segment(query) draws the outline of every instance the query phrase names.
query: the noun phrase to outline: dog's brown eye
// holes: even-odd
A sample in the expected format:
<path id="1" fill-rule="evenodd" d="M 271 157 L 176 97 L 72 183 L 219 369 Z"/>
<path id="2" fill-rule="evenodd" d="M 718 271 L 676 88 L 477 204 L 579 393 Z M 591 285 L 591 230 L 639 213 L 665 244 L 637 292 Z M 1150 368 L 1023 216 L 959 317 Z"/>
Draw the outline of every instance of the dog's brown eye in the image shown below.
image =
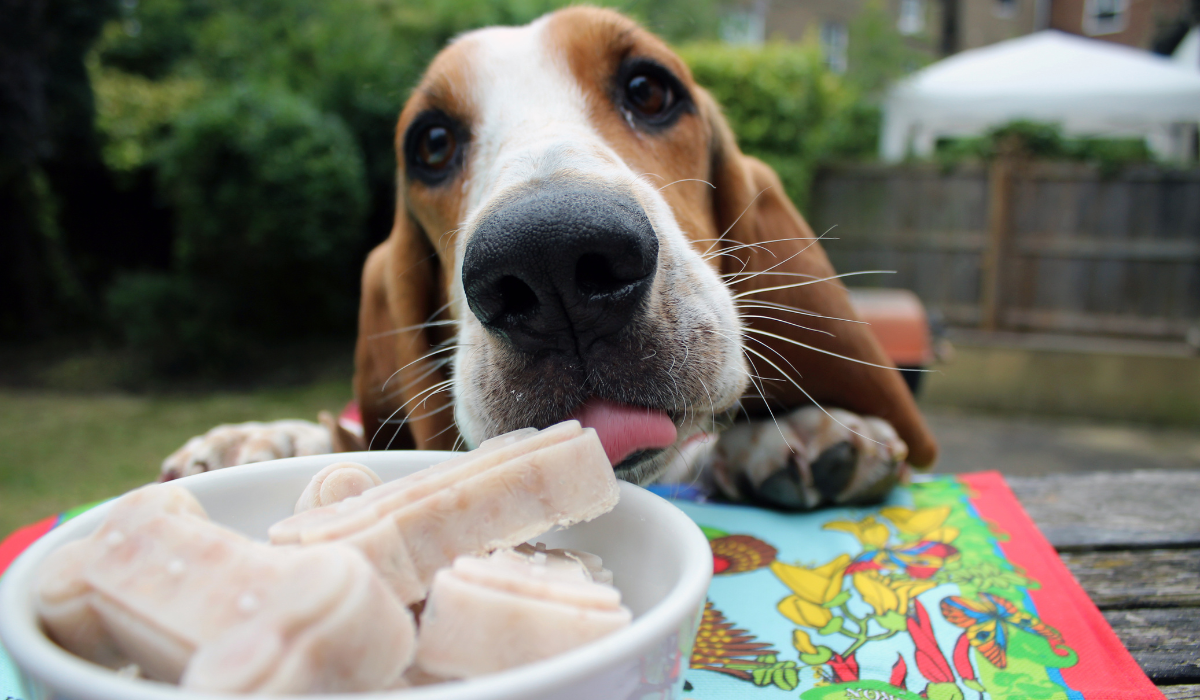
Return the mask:
<path id="1" fill-rule="evenodd" d="M 665 113 L 672 105 L 675 98 L 670 86 L 653 76 L 642 73 L 633 76 L 627 81 L 626 90 L 629 102 L 643 117 L 653 117 Z"/>
<path id="2" fill-rule="evenodd" d="M 456 140 L 452 132 L 445 127 L 438 125 L 432 125 L 423 132 L 418 140 L 416 152 L 417 158 L 424 167 L 437 171 L 443 169 L 452 161 L 457 145 Z"/>

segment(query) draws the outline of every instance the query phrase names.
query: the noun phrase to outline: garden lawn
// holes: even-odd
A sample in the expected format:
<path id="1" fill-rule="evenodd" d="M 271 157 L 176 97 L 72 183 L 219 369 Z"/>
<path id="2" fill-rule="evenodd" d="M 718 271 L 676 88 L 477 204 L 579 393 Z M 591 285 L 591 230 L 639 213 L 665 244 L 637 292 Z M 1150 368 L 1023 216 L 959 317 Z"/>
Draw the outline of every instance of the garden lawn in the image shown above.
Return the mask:
<path id="1" fill-rule="evenodd" d="M 289 418 L 315 419 L 319 410 L 340 411 L 352 394 L 349 381 L 328 381 L 301 388 L 263 390 L 250 393 L 219 393 L 195 396 L 146 396 L 115 394 L 76 394 L 0 389 L 0 539 L 18 527 L 81 504 L 110 498 L 157 478 L 161 461 L 189 438 L 222 423 Z"/>

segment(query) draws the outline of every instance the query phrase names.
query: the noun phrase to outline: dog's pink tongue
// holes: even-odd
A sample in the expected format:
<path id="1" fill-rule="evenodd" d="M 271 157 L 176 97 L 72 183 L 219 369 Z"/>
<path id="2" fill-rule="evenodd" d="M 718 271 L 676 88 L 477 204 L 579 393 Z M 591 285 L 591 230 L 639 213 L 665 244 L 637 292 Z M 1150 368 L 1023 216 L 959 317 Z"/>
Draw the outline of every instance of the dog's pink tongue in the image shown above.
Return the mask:
<path id="1" fill-rule="evenodd" d="M 633 453 L 642 450 L 664 448 L 673 444 L 677 436 L 676 426 L 664 412 L 620 404 L 593 398 L 579 408 L 572 417 L 580 421 L 582 427 L 595 429 L 611 464 L 616 465 Z"/>

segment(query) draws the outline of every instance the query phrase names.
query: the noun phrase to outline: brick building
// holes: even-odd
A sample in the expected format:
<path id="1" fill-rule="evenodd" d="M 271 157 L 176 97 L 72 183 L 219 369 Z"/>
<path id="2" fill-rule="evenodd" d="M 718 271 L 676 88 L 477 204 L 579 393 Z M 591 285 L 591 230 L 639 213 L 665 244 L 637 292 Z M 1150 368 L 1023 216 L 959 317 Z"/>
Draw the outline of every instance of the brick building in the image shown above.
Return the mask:
<path id="1" fill-rule="evenodd" d="M 1146 49 L 1170 50 L 1191 23 L 1200 22 L 1200 0 L 874 0 L 884 2 L 900 33 L 913 38 L 913 43 L 937 57 L 980 47 L 1048 28 Z M 756 43 L 775 38 L 796 41 L 818 36 L 832 68 L 844 68 L 851 21 L 863 10 L 869 0 L 750 0 L 732 6 L 721 29 L 726 40 L 742 43 Z"/>

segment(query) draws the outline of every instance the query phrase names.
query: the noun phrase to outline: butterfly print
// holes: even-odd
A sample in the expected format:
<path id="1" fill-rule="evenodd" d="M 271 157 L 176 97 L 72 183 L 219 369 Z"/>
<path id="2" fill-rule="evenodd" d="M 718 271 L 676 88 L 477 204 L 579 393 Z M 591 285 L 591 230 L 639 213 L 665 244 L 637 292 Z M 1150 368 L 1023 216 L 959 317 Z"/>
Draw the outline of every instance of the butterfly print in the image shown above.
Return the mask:
<path id="1" fill-rule="evenodd" d="M 955 596 L 947 597 L 941 601 L 941 611 L 946 620 L 965 630 L 969 643 L 995 667 L 1002 669 L 1007 665 L 1006 649 L 1011 628 L 1016 628 L 1044 637 L 1054 648 L 1065 643 L 1060 633 L 1031 614 L 1019 610 L 1011 601 L 986 593 L 982 593 L 977 601 Z"/>

